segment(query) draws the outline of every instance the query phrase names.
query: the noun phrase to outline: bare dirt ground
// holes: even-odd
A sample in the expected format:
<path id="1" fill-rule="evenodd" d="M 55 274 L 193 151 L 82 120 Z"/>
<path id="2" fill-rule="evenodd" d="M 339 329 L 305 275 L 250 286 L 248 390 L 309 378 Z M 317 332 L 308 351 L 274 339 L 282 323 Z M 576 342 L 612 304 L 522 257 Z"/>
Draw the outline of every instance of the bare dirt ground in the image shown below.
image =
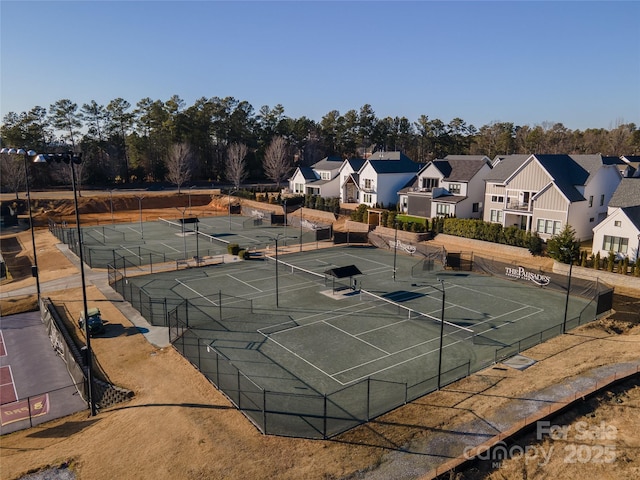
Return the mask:
<path id="1" fill-rule="evenodd" d="M 405 467 L 384 478 L 418 478 L 422 472 L 411 473 L 413 460 L 430 451 L 429 442 L 441 431 L 456 431 L 471 420 L 487 418 L 514 399 L 601 366 L 640 359 L 640 292 L 622 291 L 615 298 L 615 311 L 609 316 L 523 352 L 538 363 L 523 371 L 499 366 L 489 368 L 328 441 L 317 441 L 261 435 L 233 405 L 171 347 L 156 349 L 93 285 L 87 291 L 90 303 L 99 303 L 105 319 L 121 334 L 92 341 L 93 352 L 111 382 L 136 393 L 130 401 L 101 411 L 94 418 L 83 412 L 0 438 L 0 479 L 15 479 L 44 468 L 62 466 L 80 479 L 275 479 L 352 479 L 376 477 L 392 459 Z M 616 439 L 599 442 L 615 445 L 615 458 L 612 463 L 567 462 L 566 445 L 545 440 L 538 445 L 557 448 L 549 463 L 540 466 L 521 457 L 504 462 L 496 471 L 483 464 L 472 465 L 446 478 L 501 479 L 532 478 L 637 478 L 640 474 L 640 445 L 637 433 L 640 429 L 640 387 L 636 378 L 578 406 L 552 422 L 569 426 L 588 419 L 589 425 L 602 421 L 617 427 Z M 4 292 L 35 284 L 29 273 L 31 240 L 29 232 L 2 235 L 3 249 L 14 279 L 1 285 Z M 37 229 L 36 243 L 42 282 L 79 273 L 56 247 L 57 240 L 43 228 Z M 111 222 L 109 198 L 82 198 L 97 212 L 82 211 L 82 220 Z M 79 287 L 58 291 L 45 291 L 45 295 L 74 313 L 82 300 Z M 0 313 L 5 315 L 35 307 L 34 296 L 0 300 Z M 179 215 L 174 205 L 156 205 L 148 198 L 143 199 L 144 220 L 160 215 Z M 138 201 L 132 197 L 115 210 L 116 219 L 138 220 Z M 192 207 L 200 214 L 226 211 L 225 199 L 196 206 L 192 196 Z M 73 221 L 73 210 L 52 203 L 47 214 Z M 523 445 L 538 444 L 535 438 L 523 436 L 518 439 Z"/>

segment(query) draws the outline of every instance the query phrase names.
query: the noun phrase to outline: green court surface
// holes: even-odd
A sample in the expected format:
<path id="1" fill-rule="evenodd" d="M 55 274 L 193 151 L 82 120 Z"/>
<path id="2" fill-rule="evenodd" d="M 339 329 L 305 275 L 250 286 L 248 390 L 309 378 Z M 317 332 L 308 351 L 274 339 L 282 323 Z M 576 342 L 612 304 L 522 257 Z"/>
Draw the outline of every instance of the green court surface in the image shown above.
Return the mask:
<path id="1" fill-rule="evenodd" d="M 130 282 L 151 299 L 167 298 L 170 306 L 186 299 L 193 307 L 188 312 L 188 325 L 199 337 L 197 348 L 220 354 L 262 389 L 292 392 L 330 393 L 367 378 L 416 385 L 446 372 L 474 371 L 492 363 L 498 349 L 551 328 L 557 335 L 564 317 L 565 295 L 528 284 L 479 274 L 415 268 L 424 260 L 418 257 L 370 247 L 335 247 L 299 253 L 293 245 L 279 251 L 279 263 L 273 260 L 273 249 L 267 250 L 265 259 L 129 278 Z M 578 317 L 591 307 L 586 299 L 570 297 L 567 318 Z M 354 265 L 363 274 L 339 280 L 327 273 L 331 269 Z M 444 306 L 444 325 L 440 321 Z M 440 359 L 441 332 L 443 345 Z"/>
<path id="2" fill-rule="evenodd" d="M 220 256 L 226 254 L 228 244 L 236 244 L 244 250 L 261 249 L 274 242 L 269 237 L 281 236 L 280 245 L 296 245 L 316 241 L 316 232 L 308 228 L 302 229 L 298 227 L 270 225 L 266 219 L 233 215 L 234 216 L 200 217 L 197 222 L 189 223 L 194 217 L 185 217 L 185 224 L 181 215 L 152 222 L 103 225 L 84 227 L 82 229 L 85 262 L 93 268 L 105 268 L 109 265 L 119 265 L 136 266 L 178 261 L 188 259 Z M 73 247 L 76 243 L 76 229 L 57 226 L 52 230 L 62 241 Z"/>

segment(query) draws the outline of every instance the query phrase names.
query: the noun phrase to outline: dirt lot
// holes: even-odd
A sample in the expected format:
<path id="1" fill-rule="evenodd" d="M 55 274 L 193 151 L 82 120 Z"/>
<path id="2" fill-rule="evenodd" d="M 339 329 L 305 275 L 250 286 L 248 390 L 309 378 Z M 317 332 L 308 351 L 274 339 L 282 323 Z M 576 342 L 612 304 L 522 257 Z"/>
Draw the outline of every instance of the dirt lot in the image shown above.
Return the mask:
<path id="1" fill-rule="evenodd" d="M 616 297 L 614 314 L 524 352 L 538 363 L 524 371 L 508 368 L 491 368 L 403 407 L 329 441 L 314 441 L 261 435 L 232 404 L 172 348 L 155 349 L 112 304 L 106 301 L 98 289 L 92 286 L 87 290 L 90 302 L 99 303 L 105 318 L 122 332 L 118 337 L 94 339 L 92 346 L 99 362 L 111 381 L 136 393 L 132 400 L 103 411 L 93 418 L 85 412 L 2 437 L 0 445 L 0 478 L 12 480 L 44 468 L 61 466 L 81 479 L 242 479 L 249 478 L 308 479 L 419 478 L 421 472 L 413 470 L 414 460 L 430 451 L 429 443 L 439 431 L 454 431 L 473 419 L 489 417 L 514 399 L 603 365 L 640 359 L 640 292 L 622 291 Z M 615 445 L 615 461 L 609 463 L 567 462 L 567 451 L 558 447 L 548 463 L 541 466 L 522 457 L 504 462 L 500 468 L 492 471 L 487 464 L 475 464 L 446 478 L 570 478 L 589 477 L 618 479 L 639 477 L 640 387 L 636 378 L 580 405 L 552 423 L 577 425 L 581 421 L 602 421 L 617 427 L 616 438 L 607 442 Z M 2 249 L 12 266 L 13 279 L 1 286 L 4 292 L 35 284 L 29 274 L 31 239 L 28 231 L 13 235 L 3 234 Z M 38 229 L 36 240 L 41 282 L 78 274 L 76 269 L 56 247 L 57 240 L 44 229 Z M 111 220 L 109 197 L 93 198 L 83 197 L 82 219 L 105 222 Z M 80 288 L 44 292 L 55 302 L 75 313 L 81 301 Z M 143 200 L 144 218 L 178 213 L 175 207 L 151 196 Z M 0 302 L 2 316 L 35 306 L 34 296 L 5 299 Z M 192 196 L 192 208 L 200 214 L 226 213 L 226 199 L 196 201 Z M 38 221 L 46 224 L 46 214 L 73 221 L 73 210 L 55 201 L 38 213 Z M 116 218 L 138 220 L 138 199 L 128 198 L 115 211 Z M 525 435 L 517 439 L 524 445 L 550 446 Z M 392 459 L 401 467 L 394 473 L 380 476 Z M 184 209 L 185 194 L 180 197 Z"/>

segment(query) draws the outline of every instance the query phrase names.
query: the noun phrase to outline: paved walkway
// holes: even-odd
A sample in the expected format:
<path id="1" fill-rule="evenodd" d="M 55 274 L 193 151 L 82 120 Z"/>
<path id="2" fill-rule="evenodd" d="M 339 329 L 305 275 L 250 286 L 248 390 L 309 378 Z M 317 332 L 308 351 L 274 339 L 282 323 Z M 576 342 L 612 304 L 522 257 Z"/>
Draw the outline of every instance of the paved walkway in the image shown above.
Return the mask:
<path id="1" fill-rule="evenodd" d="M 395 450 L 386 455 L 379 468 L 365 475 L 366 480 L 388 480 L 431 479 L 461 465 L 474 455 L 485 451 L 492 446 L 505 446 L 504 441 L 537 422 L 550 417 L 564 409 L 570 404 L 604 388 L 614 382 L 640 373 L 640 359 L 636 362 L 622 363 L 598 367 L 577 377 L 567 379 L 560 383 L 511 399 L 508 405 L 495 411 L 491 416 L 476 417 L 473 421 L 455 426 L 455 430 L 437 432 L 426 440 L 416 441 L 404 446 L 402 450 Z"/>
<path id="2" fill-rule="evenodd" d="M 105 298 L 113 303 L 129 321 L 133 323 L 152 345 L 159 347 L 164 347 L 169 345 L 168 327 L 157 327 L 148 323 L 146 319 L 116 292 L 109 286 L 107 270 L 92 269 L 85 264 L 85 280 L 87 285 L 92 284 L 98 288 Z M 81 278 L 79 274 L 41 283 L 40 285 L 42 297 L 48 292 L 81 287 Z M 0 291 L 0 298 L 5 298 L 16 296 L 35 294 L 35 285 L 9 291 Z M 81 263 L 74 253 L 70 251 L 66 244 L 61 243 L 56 246 L 79 271 Z M 171 267 L 175 270 L 175 264 Z"/>

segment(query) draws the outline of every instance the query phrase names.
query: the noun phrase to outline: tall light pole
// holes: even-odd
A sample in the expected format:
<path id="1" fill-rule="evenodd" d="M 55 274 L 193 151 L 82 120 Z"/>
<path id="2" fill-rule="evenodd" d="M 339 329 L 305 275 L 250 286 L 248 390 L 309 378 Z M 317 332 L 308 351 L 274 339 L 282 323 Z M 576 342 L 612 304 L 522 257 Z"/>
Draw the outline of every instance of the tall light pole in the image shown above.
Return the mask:
<path id="1" fill-rule="evenodd" d="M 30 193 L 30 188 L 28 168 L 29 158 L 36 157 L 37 153 L 32 150 L 26 150 L 22 148 L 18 149 L 12 148 L 2 148 L 0 151 L 1 154 L 14 155 L 22 155 L 24 163 L 25 184 L 29 219 L 29 223 L 32 241 L 33 257 L 34 262 L 31 268 L 32 275 L 36 280 L 36 286 L 38 305 L 38 309 L 41 294 L 38 269 L 37 256 L 37 250 L 35 240 L 35 238 Z"/>
<path id="2" fill-rule="evenodd" d="M 393 274 L 393 280 L 395 283 L 396 277 L 396 269 L 397 249 L 397 242 L 398 228 L 398 224 L 397 220 L 394 219 L 395 234 L 394 239 L 394 253 Z"/>
<path id="3" fill-rule="evenodd" d="M 440 338 L 439 347 L 438 373 L 438 391 L 441 387 L 441 383 L 442 361 L 443 345 L 444 329 L 444 322 L 445 300 L 445 293 L 444 280 L 440 278 L 436 278 L 441 284 L 442 301 L 441 312 Z"/>
<path id="4" fill-rule="evenodd" d="M 111 189 L 109 190 L 110 200 L 110 206 L 111 218 L 112 224 L 114 224 L 114 220 L 113 201 L 113 189 Z"/>
<path id="5" fill-rule="evenodd" d="M 229 231 L 231 231 L 231 193 L 232 193 L 238 190 L 229 188 L 228 193 L 228 213 L 229 227 Z"/>
<path id="6" fill-rule="evenodd" d="M 77 182 L 76 177 L 75 165 L 82 163 L 81 154 L 76 154 L 71 152 L 60 154 L 48 154 L 38 155 L 33 163 L 48 163 L 54 160 L 58 162 L 62 161 L 67 164 L 70 164 L 72 176 L 72 185 L 74 200 L 79 255 L 84 316 L 85 320 L 83 324 L 86 341 L 87 380 L 88 386 L 88 402 L 91 416 L 95 416 L 97 413 L 94 397 L 94 387 L 93 382 L 91 338 L 89 330 L 88 313 L 88 307 L 84 266 L 84 260 L 82 235 L 78 202 Z"/>
<path id="7" fill-rule="evenodd" d="M 193 185 L 189 187 L 189 194 L 188 198 L 189 208 L 189 214 L 191 215 L 192 208 L 191 199 L 191 193 L 193 188 L 195 188 L 195 185 Z"/>
<path id="8" fill-rule="evenodd" d="M 570 266 L 569 271 L 567 289 L 565 302 L 564 317 L 562 327 L 562 334 L 566 333 L 566 326 L 567 320 L 569 299 L 570 293 L 572 273 L 573 259 L 573 247 L 568 248 L 560 248 L 561 251 L 566 252 L 568 251 L 570 256 L 569 261 Z"/>
<path id="9" fill-rule="evenodd" d="M 275 270 L 276 300 L 276 307 L 279 308 L 279 292 L 278 269 L 278 240 L 283 239 L 289 238 L 294 239 L 298 237 L 285 237 L 281 234 L 277 234 L 274 236 L 270 236 L 262 235 L 257 238 L 266 238 L 274 241 L 275 245 L 275 260 L 276 266 Z"/>
<path id="10" fill-rule="evenodd" d="M 186 236 L 185 233 L 185 213 L 187 209 L 186 207 L 181 209 L 179 207 L 175 207 L 182 215 L 182 236 L 183 238 L 184 256 L 185 261 L 187 258 Z"/>
<path id="11" fill-rule="evenodd" d="M 145 197 L 144 195 L 140 195 L 135 197 L 138 199 L 139 207 L 139 222 L 141 234 L 141 238 L 144 239 L 143 227 L 142 208 L 142 201 Z"/>

